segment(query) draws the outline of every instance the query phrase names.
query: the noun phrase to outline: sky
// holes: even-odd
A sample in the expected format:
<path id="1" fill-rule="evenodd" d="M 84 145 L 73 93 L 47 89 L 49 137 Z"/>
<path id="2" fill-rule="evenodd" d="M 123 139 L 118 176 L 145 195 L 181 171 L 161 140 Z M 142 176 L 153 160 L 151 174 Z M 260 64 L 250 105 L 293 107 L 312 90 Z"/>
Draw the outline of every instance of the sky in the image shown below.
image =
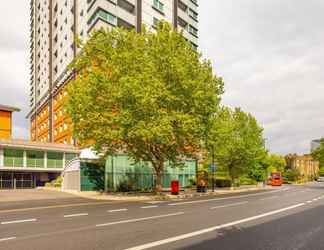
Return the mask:
<path id="1" fill-rule="evenodd" d="M 216 75 L 224 78 L 225 86 L 225 93 L 223 97 L 223 104 L 233 107 L 239 107 L 255 116 L 264 129 L 268 149 L 272 152 L 281 154 L 294 153 L 308 153 L 310 149 L 310 141 L 324 136 L 324 31 L 323 27 L 324 19 L 324 0 L 200 0 L 199 15 L 199 44 L 203 57 L 211 59 Z M 25 117 L 29 109 L 29 10 L 29 0 L 11 0 L 2 2 L 0 20 L 0 103 L 20 107 L 22 112 L 14 114 L 14 137 L 29 139 L 29 124 Z"/>

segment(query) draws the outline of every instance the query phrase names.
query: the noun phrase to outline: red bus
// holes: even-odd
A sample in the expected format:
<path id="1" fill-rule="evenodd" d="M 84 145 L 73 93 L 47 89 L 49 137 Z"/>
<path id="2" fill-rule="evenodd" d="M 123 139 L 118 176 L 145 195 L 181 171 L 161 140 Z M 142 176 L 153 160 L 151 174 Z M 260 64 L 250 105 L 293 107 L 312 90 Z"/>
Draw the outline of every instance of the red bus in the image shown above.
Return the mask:
<path id="1" fill-rule="evenodd" d="M 284 183 L 283 182 L 282 176 L 280 172 L 274 172 L 272 173 L 271 174 L 271 185 L 274 186 L 280 186 Z"/>

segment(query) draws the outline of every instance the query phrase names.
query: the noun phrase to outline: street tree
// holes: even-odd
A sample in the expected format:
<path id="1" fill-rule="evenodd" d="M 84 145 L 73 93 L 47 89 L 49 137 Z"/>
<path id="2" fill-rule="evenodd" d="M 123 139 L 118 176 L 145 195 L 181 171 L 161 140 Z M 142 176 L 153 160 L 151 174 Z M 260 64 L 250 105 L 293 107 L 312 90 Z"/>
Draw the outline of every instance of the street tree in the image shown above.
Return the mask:
<path id="1" fill-rule="evenodd" d="M 169 24 L 161 22 L 157 27 L 156 31 L 152 32 L 144 28 L 142 34 L 117 28 L 110 31 L 102 29 L 93 33 L 87 43 L 82 46 L 81 52 L 71 66 L 71 70 L 76 71 L 76 76 L 68 88 L 69 98 L 66 104 L 67 110 L 72 119 L 74 127 L 74 133 L 79 143 L 84 146 L 92 146 L 96 151 L 104 156 L 124 152 L 137 162 L 143 161 L 151 163 L 155 171 L 156 177 L 156 191 L 161 192 L 161 178 L 165 163 L 169 162 L 176 166 L 180 165 L 184 157 L 195 157 L 201 148 L 202 137 L 205 131 L 206 120 L 214 114 L 219 105 L 220 97 L 223 92 L 223 82 L 221 78 L 215 76 L 210 62 L 202 57 L 181 34 L 173 30 Z"/>
<path id="2" fill-rule="evenodd" d="M 234 110 L 223 106 L 214 118 L 208 137 L 208 147 L 213 151 L 217 164 L 227 169 L 233 186 L 238 178 L 244 174 L 248 174 L 249 170 L 257 165 L 264 157 L 266 153 L 264 148 L 263 129 L 258 124 L 256 119 L 250 114 L 244 113 L 241 109 L 237 108 Z"/>
<path id="3" fill-rule="evenodd" d="M 279 172 L 284 173 L 286 165 L 287 165 L 286 162 L 285 158 L 283 156 L 275 154 L 268 154 L 266 158 L 264 159 L 263 164 L 266 166 L 267 170 L 268 173 L 275 172 Z"/>
<path id="4" fill-rule="evenodd" d="M 320 164 L 320 168 L 323 169 L 324 167 L 324 139 L 323 137 L 320 141 L 320 146 L 312 152 L 312 156 L 315 160 L 319 161 Z"/>

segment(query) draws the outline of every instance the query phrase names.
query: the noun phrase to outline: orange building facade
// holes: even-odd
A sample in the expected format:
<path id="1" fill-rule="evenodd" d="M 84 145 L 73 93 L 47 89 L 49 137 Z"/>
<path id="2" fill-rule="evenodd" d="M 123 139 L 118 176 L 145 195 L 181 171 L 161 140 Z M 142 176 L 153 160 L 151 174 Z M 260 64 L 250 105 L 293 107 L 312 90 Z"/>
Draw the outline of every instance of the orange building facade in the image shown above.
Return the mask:
<path id="1" fill-rule="evenodd" d="M 67 115 L 64 109 L 64 103 L 68 94 L 64 88 L 59 90 L 52 99 L 52 103 L 47 102 L 38 109 L 36 117 L 35 115 L 31 116 L 30 123 L 31 121 L 30 127 L 31 141 L 49 142 L 67 144 L 73 145 L 75 142 L 73 138 L 72 129 L 72 121 Z M 52 112 L 50 111 L 52 106 Z"/>
<path id="2" fill-rule="evenodd" d="M 3 105 L 0 104 L 0 139 L 11 139 L 12 135 L 12 113 L 17 111 L 21 111 L 17 108 L 11 107 Z"/>

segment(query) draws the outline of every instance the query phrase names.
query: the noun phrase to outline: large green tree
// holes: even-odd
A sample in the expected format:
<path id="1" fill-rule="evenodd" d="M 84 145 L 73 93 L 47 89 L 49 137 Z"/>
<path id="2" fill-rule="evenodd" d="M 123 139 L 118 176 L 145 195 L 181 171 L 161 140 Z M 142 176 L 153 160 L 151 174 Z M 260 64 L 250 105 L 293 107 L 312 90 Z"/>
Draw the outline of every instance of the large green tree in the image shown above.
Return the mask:
<path id="1" fill-rule="evenodd" d="M 312 155 L 315 160 L 319 161 L 321 170 L 323 167 L 324 169 L 324 139 L 323 137 L 320 141 L 320 146 L 312 152 Z"/>
<path id="2" fill-rule="evenodd" d="M 217 163 L 228 170 L 233 185 L 238 178 L 244 174 L 248 174 L 251 169 L 257 166 L 265 156 L 266 152 L 264 148 L 263 129 L 258 124 L 255 118 L 250 114 L 244 113 L 241 109 L 237 108 L 234 110 L 224 107 L 215 116 L 208 134 L 207 147 L 208 150 L 213 152 Z"/>
<path id="3" fill-rule="evenodd" d="M 223 90 L 223 80 L 214 75 L 210 62 L 206 60 L 184 39 L 182 35 L 175 31 L 166 23 L 159 23 L 156 32 L 151 32 L 145 29 L 139 34 L 135 32 L 117 28 L 110 31 L 101 29 L 93 34 L 86 44 L 82 46 L 82 51 L 70 68 L 76 72 L 76 77 L 68 87 L 69 97 L 66 107 L 73 121 L 75 135 L 79 143 L 84 146 L 91 145 L 98 152 L 104 156 L 121 152 L 125 152 L 136 161 L 145 161 L 151 163 L 156 173 L 156 191 L 161 192 L 161 178 L 164 168 L 164 164 L 168 161 L 176 166 L 180 164 L 183 157 L 195 157 L 200 150 L 202 137 L 206 129 L 206 123 L 217 110 Z"/>

